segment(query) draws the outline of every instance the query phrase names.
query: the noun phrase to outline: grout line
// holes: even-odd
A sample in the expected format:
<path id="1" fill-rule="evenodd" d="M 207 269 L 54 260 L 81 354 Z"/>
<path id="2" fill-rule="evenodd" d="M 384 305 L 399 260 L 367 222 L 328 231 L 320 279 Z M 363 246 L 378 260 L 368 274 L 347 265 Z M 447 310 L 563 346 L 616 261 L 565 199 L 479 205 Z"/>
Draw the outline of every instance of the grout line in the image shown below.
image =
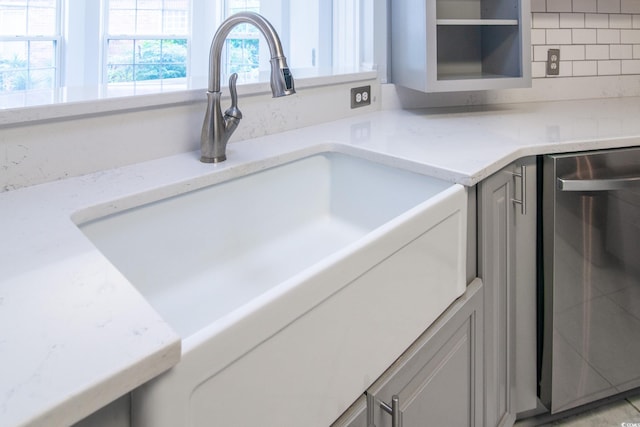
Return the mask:
<path id="1" fill-rule="evenodd" d="M 630 398 L 626 398 L 625 400 L 639 413 L 640 413 L 640 408 L 635 403 L 630 400 Z"/>

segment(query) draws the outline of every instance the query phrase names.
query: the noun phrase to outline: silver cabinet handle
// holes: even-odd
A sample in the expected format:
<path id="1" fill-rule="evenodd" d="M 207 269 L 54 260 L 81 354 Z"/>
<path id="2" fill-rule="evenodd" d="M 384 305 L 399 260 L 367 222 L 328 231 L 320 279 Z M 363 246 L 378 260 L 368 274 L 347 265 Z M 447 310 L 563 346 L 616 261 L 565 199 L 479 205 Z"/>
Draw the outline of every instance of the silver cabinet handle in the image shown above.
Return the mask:
<path id="1" fill-rule="evenodd" d="M 391 406 L 390 406 L 384 402 L 380 402 L 381 407 L 386 412 L 391 415 L 392 419 L 392 427 L 402 427 L 402 420 L 401 416 L 402 414 L 400 410 L 399 398 L 396 394 L 392 396 Z"/>
<path id="2" fill-rule="evenodd" d="M 599 179 L 591 180 L 575 180 L 558 178 L 557 181 L 559 190 L 568 192 L 573 191 L 604 191 L 621 190 L 640 187 L 640 177 L 627 177 L 625 178 Z"/>
<path id="3" fill-rule="evenodd" d="M 511 172 L 514 177 L 514 179 L 519 177 L 521 181 L 521 199 L 519 200 L 514 197 L 511 201 L 515 204 L 520 205 L 522 215 L 526 215 L 526 165 L 520 165 L 520 172 Z M 514 192 L 515 194 L 515 189 Z"/>

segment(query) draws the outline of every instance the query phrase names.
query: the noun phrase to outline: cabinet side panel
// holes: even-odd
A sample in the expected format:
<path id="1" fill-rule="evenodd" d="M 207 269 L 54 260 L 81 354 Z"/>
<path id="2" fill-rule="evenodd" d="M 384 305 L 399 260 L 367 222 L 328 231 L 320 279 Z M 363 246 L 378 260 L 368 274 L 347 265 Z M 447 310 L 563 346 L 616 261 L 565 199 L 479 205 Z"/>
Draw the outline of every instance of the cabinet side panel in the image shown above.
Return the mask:
<path id="1" fill-rule="evenodd" d="M 427 49 L 425 48 L 427 41 L 426 8 L 426 1 L 393 0 L 391 7 L 391 78 L 394 83 L 417 90 L 425 90 L 427 77 Z"/>
<path id="2" fill-rule="evenodd" d="M 481 183 L 480 213 L 479 272 L 485 286 L 485 331 L 485 425 L 492 426 L 499 425 L 509 419 L 514 417 L 511 398 L 513 384 L 511 339 L 513 324 L 512 292 L 509 287 L 513 286 L 511 261 L 514 249 L 513 234 L 513 218 L 514 208 L 511 202 L 513 195 L 513 175 L 507 167 Z"/>
<path id="3" fill-rule="evenodd" d="M 537 405 L 537 338 L 536 333 L 537 321 L 536 304 L 537 292 L 536 251 L 536 233 L 537 207 L 536 192 L 537 188 L 536 175 L 536 159 L 532 157 L 517 162 L 526 166 L 526 186 L 525 197 L 520 196 L 526 204 L 526 211 L 524 215 L 520 212 L 515 215 L 516 270 L 515 293 L 515 366 L 516 409 L 518 413 L 534 410 Z"/>

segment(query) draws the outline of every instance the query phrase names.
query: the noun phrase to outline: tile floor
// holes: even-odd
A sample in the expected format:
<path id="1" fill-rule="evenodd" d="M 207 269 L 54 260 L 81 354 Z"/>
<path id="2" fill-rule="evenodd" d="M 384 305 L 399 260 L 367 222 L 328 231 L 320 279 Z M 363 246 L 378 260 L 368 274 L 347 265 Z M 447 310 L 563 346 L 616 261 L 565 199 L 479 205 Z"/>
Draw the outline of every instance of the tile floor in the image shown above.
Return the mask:
<path id="1" fill-rule="evenodd" d="M 575 415 L 547 424 L 542 424 L 542 426 L 591 427 L 589 426 L 600 427 L 608 426 L 627 427 L 640 427 L 640 398 L 637 397 L 632 399 L 626 399 L 597 408 L 589 410 L 581 414 Z"/>
<path id="2" fill-rule="evenodd" d="M 563 418 L 550 421 L 544 416 L 520 421 L 515 425 L 518 427 L 532 427 L 532 426 L 545 427 L 640 427 L 640 395 L 615 401 L 601 406 L 588 409 L 580 413 Z"/>

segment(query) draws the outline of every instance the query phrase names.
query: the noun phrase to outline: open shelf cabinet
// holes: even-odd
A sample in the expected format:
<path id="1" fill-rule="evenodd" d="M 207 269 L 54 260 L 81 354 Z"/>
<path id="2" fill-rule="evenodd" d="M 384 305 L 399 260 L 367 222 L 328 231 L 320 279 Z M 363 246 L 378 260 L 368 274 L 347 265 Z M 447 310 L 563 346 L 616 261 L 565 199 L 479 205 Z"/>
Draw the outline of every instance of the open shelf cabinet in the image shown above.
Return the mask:
<path id="1" fill-rule="evenodd" d="M 392 23 L 391 58 L 392 81 L 399 85 L 426 92 L 482 90 L 530 86 L 530 9 L 529 0 L 393 0 L 391 8 Z"/>

